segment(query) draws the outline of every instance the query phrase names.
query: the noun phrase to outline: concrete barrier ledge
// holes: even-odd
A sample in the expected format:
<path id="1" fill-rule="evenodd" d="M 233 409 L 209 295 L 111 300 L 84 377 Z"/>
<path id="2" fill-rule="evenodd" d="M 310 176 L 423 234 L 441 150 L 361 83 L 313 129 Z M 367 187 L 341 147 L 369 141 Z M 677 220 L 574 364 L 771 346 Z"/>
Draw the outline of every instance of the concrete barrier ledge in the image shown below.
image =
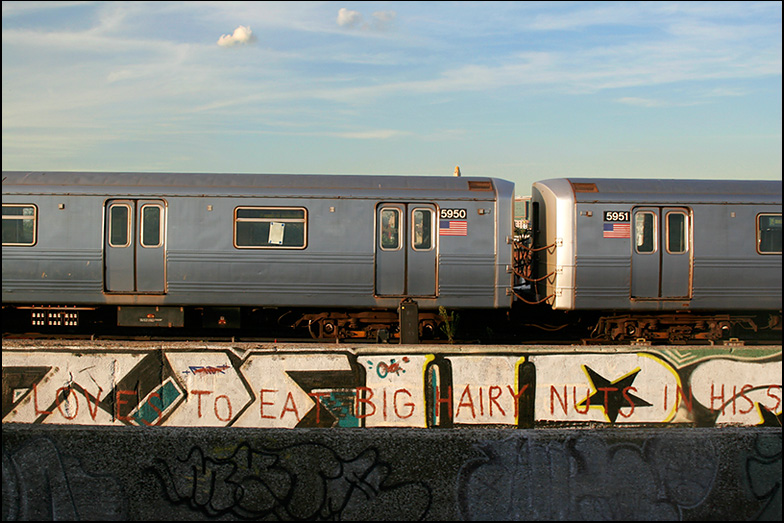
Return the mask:
<path id="1" fill-rule="evenodd" d="M 295 344 L 213 343 L 186 341 L 143 342 L 53 340 L 3 340 L 2 423 L 272 428 L 375 427 L 438 428 L 489 426 L 522 428 L 592 424 L 724 426 L 781 426 L 781 347 L 683 346 L 514 346 Z"/>

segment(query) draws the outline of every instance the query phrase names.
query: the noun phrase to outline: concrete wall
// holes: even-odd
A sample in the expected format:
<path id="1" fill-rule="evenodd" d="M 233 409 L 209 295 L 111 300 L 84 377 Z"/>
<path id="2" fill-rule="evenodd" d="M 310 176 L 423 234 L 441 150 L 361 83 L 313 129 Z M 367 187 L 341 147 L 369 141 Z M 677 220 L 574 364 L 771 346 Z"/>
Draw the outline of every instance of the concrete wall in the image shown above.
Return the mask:
<path id="1" fill-rule="evenodd" d="M 607 347 L 367 345 L 285 345 L 99 342 L 27 342 L 4 340 L 2 405 L 3 423 L 139 426 L 201 426 L 247 428 L 362 427 L 566 427 L 596 425 L 781 426 L 782 346 L 754 347 Z"/>
<path id="2" fill-rule="evenodd" d="M 444 429 L 267 429 L 192 427 L 87 427 L 35 424 L 3 424 L 3 520 L 292 520 L 296 519 L 341 520 L 781 520 L 782 429 L 759 427 L 690 428 L 660 427 L 606 427 L 595 429 L 504 429 L 482 428 Z"/>
<path id="3" fill-rule="evenodd" d="M 523 347 L 360 345 L 297 346 L 241 344 L 3 341 L 3 520 L 167 520 L 236 519 L 412 520 L 781 519 L 781 347 Z"/>

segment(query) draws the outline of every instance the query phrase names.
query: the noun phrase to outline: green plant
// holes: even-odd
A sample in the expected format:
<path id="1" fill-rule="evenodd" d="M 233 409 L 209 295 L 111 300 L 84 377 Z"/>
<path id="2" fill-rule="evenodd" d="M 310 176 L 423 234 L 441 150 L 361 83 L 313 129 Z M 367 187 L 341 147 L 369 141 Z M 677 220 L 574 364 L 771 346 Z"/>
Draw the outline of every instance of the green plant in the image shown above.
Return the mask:
<path id="1" fill-rule="evenodd" d="M 455 339 L 457 331 L 457 326 L 459 322 L 459 315 L 455 312 L 448 313 L 444 306 L 439 306 L 439 315 L 443 321 L 441 325 L 441 330 L 447 337 L 450 343 L 453 343 Z"/>

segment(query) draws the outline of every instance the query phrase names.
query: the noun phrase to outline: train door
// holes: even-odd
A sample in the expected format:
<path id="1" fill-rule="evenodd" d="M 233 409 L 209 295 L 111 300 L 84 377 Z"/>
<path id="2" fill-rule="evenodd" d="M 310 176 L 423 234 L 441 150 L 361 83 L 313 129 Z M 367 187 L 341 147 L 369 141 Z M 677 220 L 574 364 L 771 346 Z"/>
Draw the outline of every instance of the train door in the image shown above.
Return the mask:
<path id="1" fill-rule="evenodd" d="M 691 215 L 688 208 L 674 207 L 638 207 L 633 210 L 631 294 L 632 298 L 650 299 L 689 298 L 691 294 L 692 255 L 691 250 Z"/>
<path id="2" fill-rule="evenodd" d="M 159 294 L 165 293 L 165 248 L 166 206 L 163 200 L 119 199 L 106 202 L 104 255 L 105 287 L 107 292 L 148 293 Z"/>
<path id="3" fill-rule="evenodd" d="M 432 204 L 408 203 L 386 203 L 378 205 L 376 219 L 377 226 L 375 272 L 376 296 L 435 296 L 437 285 L 437 250 L 436 207 Z"/>

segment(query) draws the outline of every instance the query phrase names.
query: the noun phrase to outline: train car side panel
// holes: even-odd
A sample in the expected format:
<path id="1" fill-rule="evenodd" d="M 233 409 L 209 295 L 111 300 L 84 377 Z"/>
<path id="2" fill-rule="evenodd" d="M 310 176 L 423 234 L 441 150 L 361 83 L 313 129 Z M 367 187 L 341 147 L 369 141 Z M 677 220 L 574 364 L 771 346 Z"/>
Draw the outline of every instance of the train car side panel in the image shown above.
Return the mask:
<path id="1" fill-rule="evenodd" d="M 744 309 L 775 309 L 781 307 L 782 272 L 780 252 L 759 252 L 757 241 L 757 218 L 760 214 L 781 215 L 781 206 L 768 204 L 729 205 L 695 205 L 694 270 L 692 308 L 697 309 L 715 308 Z"/>
<path id="2" fill-rule="evenodd" d="M 557 179 L 534 183 L 532 199 L 536 214 L 535 247 L 539 249 L 538 256 L 539 296 L 545 298 L 552 308 L 562 310 L 653 311 L 702 310 L 775 310 L 781 308 L 781 257 L 778 251 L 760 252 L 758 246 L 760 233 L 759 216 L 770 217 L 765 224 L 778 220 L 777 229 L 765 233 L 773 237 L 780 234 L 781 186 L 778 182 L 739 182 L 671 180 L 648 181 L 640 180 Z"/>
<path id="3" fill-rule="evenodd" d="M 82 197 L 71 195 L 40 195 L 32 193 L 23 195 L 3 195 L 4 214 L 9 207 L 34 209 L 35 242 L 31 244 L 13 245 L 4 245 L 2 251 L 3 279 L 2 291 L 3 303 L 58 303 L 66 295 L 72 304 L 88 304 L 102 301 L 103 281 L 102 234 L 102 206 L 99 198 L 91 198 L 89 204 Z"/>

